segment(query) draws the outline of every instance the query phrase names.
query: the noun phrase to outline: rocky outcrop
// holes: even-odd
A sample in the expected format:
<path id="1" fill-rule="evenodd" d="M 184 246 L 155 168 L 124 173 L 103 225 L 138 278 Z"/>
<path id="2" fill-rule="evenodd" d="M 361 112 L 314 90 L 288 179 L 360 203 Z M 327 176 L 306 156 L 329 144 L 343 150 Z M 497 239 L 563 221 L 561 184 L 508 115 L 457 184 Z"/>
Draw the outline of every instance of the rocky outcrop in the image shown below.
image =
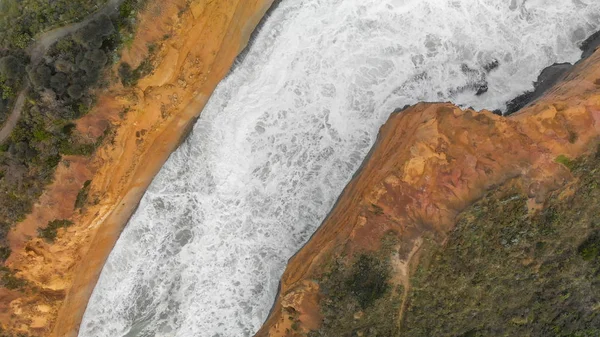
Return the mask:
<path id="1" fill-rule="evenodd" d="M 0 288 L 0 322 L 3 328 L 14 333 L 22 332 L 34 336 L 76 336 L 81 319 L 104 262 L 148 185 L 200 112 L 218 83 L 229 71 L 237 55 L 245 48 L 251 34 L 274 0 L 191 1 L 168 0 L 164 1 L 150 1 L 147 8 L 138 18 L 138 33 L 130 47 L 123 52 L 122 59 L 135 67 L 149 56 L 149 45 L 154 51 L 150 59 L 154 67 L 152 73 L 131 89 L 115 84 L 99 94 L 97 107 L 77 123 L 77 129 L 93 140 L 105 136 L 104 145 L 90 158 L 76 157 L 63 159 L 57 171 L 54 183 L 48 187 L 29 216 L 10 233 L 9 238 L 13 252 L 6 264 L 26 286 L 21 292 Z M 60 229 L 53 245 L 36 237 L 37 228 L 56 218 L 72 220 L 74 224 L 67 229 Z M 82 186 L 91 180 L 83 208 L 77 210 L 73 207 Z"/>
<path id="2" fill-rule="evenodd" d="M 413 292 L 414 279 L 421 260 L 425 265 L 425 270 L 444 257 L 444 252 L 435 259 L 424 259 L 424 247 L 443 247 L 453 241 L 453 231 L 459 219 L 471 219 L 490 213 L 490 205 L 466 212 L 476 201 L 495 190 L 514 190 L 517 197 L 505 199 L 507 205 L 513 200 L 522 200 L 522 206 L 495 214 L 498 224 L 518 213 L 522 218 L 542 212 L 553 191 L 562 190 L 574 182 L 573 159 L 591 153 L 598 143 L 600 132 L 600 51 L 589 58 L 577 64 L 562 81 L 531 105 L 508 117 L 497 116 L 488 111 L 463 110 L 451 104 L 418 104 L 392 116 L 381 129 L 377 142 L 360 170 L 346 188 L 328 217 L 311 239 L 290 261 L 281 281 L 279 294 L 270 316 L 256 336 L 389 336 L 399 334 L 406 317 L 424 289 L 423 281 Z M 527 324 L 529 317 L 525 314 L 513 321 L 507 320 L 506 324 Z M 479 336 L 476 330 L 461 331 L 453 335 Z M 423 330 L 410 336 L 432 335 Z M 453 311 L 445 311 L 443 315 L 449 316 Z M 490 197 L 491 202 L 500 198 Z"/>

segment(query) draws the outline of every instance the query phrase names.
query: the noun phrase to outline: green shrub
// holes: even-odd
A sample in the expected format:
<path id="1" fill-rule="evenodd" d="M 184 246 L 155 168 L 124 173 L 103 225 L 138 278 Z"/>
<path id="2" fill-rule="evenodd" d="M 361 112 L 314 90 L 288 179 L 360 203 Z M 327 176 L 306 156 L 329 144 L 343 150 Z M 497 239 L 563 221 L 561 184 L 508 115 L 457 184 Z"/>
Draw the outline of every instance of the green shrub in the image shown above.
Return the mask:
<path id="1" fill-rule="evenodd" d="M 390 267 L 385 261 L 381 261 L 370 255 L 361 254 L 353 266 L 349 277 L 346 281 L 346 285 L 350 293 L 355 297 L 361 308 L 365 309 L 372 305 L 377 300 L 381 298 L 389 289 Z"/>
<path id="2" fill-rule="evenodd" d="M 0 246 L 0 263 L 2 263 L 7 260 L 11 253 L 11 251 L 10 247 L 4 246 Z"/>
<path id="3" fill-rule="evenodd" d="M 84 184 L 80 191 L 78 193 L 74 207 L 76 208 L 74 209 L 82 209 L 85 204 L 87 200 L 90 188 L 91 182 L 91 180 L 87 180 Z"/>
<path id="4" fill-rule="evenodd" d="M 38 236 L 44 239 L 49 242 L 53 242 L 56 238 L 57 234 L 57 230 L 60 228 L 65 228 L 71 226 L 74 222 L 67 220 L 54 220 L 49 222 L 45 228 L 38 228 Z"/>
<path id="5" fill-rule="evenodd" d="M 15 276 L 13 271 L 6 267 L 0 265 L 0 285 L 8 289 L 13 290 L 21 289 L 28 285 L 26 281 L 20 278 Z"/>
<path id="6" fill-rule="evenodd" d="M 580 245 L 578 249 L 579 253 L 585 261 L 599 260 L 600 256 L 600 231 L 595 231 Z"/>
<path id="7" fill-rule="evenodd" d="M 327 266 L 321 277 L 317 277 L 314 281 L 319 283 L 320 291 L 320 309 L 322 317 L 322 324 L 320 328 L 309 333 L 309 337 L 354 336 L 388 337 L 397 335 L 397 321 L 400 309 L 403 288 L 399 286 L 393 289 L 391 282 L 391 270 L 390 257 L 398 243 L 395 235 L 390 233 L 382 238 L 382 245 L 379 251 L 358 253 L 354 258 L 350 259 L 343 255 L 336 258 L 332 258 L 331 265 Z M 355 318 L 360 313 L 361 319 Z"/>
<path id="8" fill-rule="evenodd" d="M 140 79 L 148 75 L 152 72 L 153 68 L 152 64 L 149 58 L 146 58 L 136 69 L 132 70 L 132 67 L 127 63 L 123 62 L 119 67 L 119 76 L 120 74 L 122 84 L 127 87 L 133 86 L 137 84 Z"/>

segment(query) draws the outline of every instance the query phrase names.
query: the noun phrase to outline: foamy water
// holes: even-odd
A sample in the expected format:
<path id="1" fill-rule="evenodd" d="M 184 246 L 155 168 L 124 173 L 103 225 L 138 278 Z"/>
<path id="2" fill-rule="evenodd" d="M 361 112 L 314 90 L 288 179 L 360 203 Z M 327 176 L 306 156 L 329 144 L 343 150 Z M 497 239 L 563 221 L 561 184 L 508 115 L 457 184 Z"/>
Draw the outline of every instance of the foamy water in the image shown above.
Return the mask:
<path id="1" fill-rule="evenodd" d="M 221 336 L 251 336 L 265 320 L 275 298 L 278 282 L 288 260 L 318 227 L 372 145 L 380 127 L 395 108 L 421 101 L 450 101 L 477 108 L 502 109 L 506 101 L 531 88 L 541 69 L 555 62 L 577 61 L 581 53 L 576 45 L 600 25 L 600 0 L 284 0 L 264 25 L 247 56 L 219 86 L 196 124 L 192 136 L 173 154 L 153 182 L 108 259 L 86 311 L 79 337 Z M 475 93 L 486 79 L 489 91 L 477 97 Z M 484 67 L 498 60 L 498 68 L 487 73 Z"/>

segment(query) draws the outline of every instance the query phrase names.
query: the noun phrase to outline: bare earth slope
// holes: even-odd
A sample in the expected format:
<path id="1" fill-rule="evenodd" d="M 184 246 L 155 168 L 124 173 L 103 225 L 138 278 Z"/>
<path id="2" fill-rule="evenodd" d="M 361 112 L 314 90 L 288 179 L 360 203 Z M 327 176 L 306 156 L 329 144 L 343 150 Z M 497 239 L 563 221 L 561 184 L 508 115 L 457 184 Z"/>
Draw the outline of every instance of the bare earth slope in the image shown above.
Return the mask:
<path id="1" fill-rule="evenodd" d="M 398 334 L 409 310 L 413 277 L 424 247 L 444 246 L 456 225 L 458 215 L 492 189 L 516 180 L 517 195 L 524 195 L 525 214 L 536 214 L 552 192 L 577 179 L 569 169 L 574 163 L 570 160 L 594 151 L 600 135 L 600 51 L 592 56 L 577 65 L 567 77 L 538 101 L 507 118 L 484 111 L 463 110 L 451 104 L 419 104 L 392 116 L 381 129 L 377 142 L 362 168 L 344 191 L 333 210 L 313 237 L 290 261 L 281 281 L 280 292 L 270 317 L 256 336 L 389 336 Z M 407 336 L 428 336 L 428 331 L 412 330 Z M 512 323 L 507 319 L 508 324 L 524 324 L 528 323 L 526 314 Z M 438 318 L 453 317 L 453 312 L 440 310 Z M 513 217 L 512 212 L 498 215 L 500 219 Z M 480 336 L 475 331 L 467 331 L 464 336 Z M 422 279 L 419 291 L 429 283 Z M 437 278 L 436 273 L 427 275 L 430 280 Z M 482 335 L 502 335 L 497 331 Z"/>

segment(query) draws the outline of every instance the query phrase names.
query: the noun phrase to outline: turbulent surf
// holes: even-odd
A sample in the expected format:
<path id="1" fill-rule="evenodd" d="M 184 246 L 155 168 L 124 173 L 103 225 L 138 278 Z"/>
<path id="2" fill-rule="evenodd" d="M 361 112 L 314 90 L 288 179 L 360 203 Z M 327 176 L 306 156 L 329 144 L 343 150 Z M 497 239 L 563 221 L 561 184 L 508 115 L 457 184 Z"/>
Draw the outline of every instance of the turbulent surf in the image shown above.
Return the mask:
<path id="1" fill-rule="evenodd" d="M 288 260 L 308 239 L 323 220 L 373 144 L 379 128 L 393 110 L 421 101 L 450 101 L 479 109 L 505 109 L 505 102 L 531 88 L 541 70 L 556 62 L 575 62 L 582 55 L 577 46 L 600 26 L 600 1 L 585 0 L 283 0 L 271 14 L 248 51 L 228 77 L 218 87 L 187 140 L 173 154 L 149 188 L 109 258 L 87 308 L 79 337 L 250 336 L 262 325 L 274 301 L 279 279 Z"/>

